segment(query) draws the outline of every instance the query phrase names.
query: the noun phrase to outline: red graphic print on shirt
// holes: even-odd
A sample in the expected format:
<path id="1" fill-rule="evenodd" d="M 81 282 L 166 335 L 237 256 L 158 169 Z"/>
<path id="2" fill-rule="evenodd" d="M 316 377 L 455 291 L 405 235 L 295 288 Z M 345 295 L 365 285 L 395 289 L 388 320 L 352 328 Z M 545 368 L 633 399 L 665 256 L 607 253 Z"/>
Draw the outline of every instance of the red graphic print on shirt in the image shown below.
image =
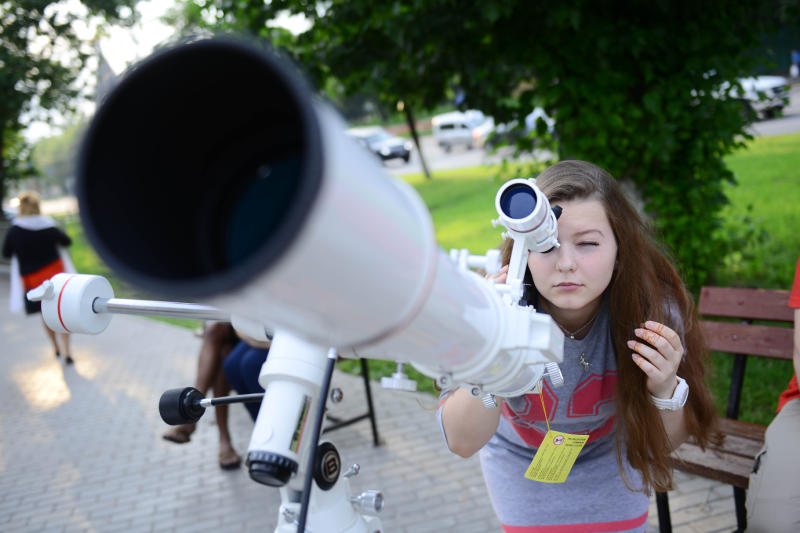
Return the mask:
<path id="1" fill-rule="evenodd" d="M 613 402 L 617 378 L 617 370 L 610 370 L 600 374 L 592 374 L 588 376 L 576 386 L 567 404 L 566 419 L 585 419 L 587 429 L 569 432 L 575 434 L 590 434 L 589 443 L 611 433 L 615 423 Z M 524 396 L 524 404 L 520 410 L 512 410 L 506 401 L 503 406 L 503 415 L 512 425 L 517 433 L 529 446 L 538 448 L 541 444 L 546 432 L 545 420 L 540 398 L 538 394 L 529 394 Z M 543 393 L 548 416 L 552 425 L 559 403 L 559 397 L 545 380 Z M 538 428 L 533 424 L 540 422 Z M 559 430 L 558 426 L 552 429 Z"/>

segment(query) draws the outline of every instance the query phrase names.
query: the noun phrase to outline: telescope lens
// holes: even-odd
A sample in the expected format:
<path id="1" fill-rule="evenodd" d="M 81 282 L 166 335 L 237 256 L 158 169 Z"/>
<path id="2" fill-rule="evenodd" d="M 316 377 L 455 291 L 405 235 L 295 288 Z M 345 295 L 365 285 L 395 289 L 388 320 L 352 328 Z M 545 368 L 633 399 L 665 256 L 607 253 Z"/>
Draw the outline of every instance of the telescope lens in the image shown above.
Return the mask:
<path id="1" fill-rule="evenodd" d="M 537 201 L 536 195 L 531 187 L 525 184 L 517 183 L 507 188 L 502 194 L 500 200 L 500 207 L 503 213 L 508 217 L 512 219 L 522 219 L 530 215 L 536 207 Z"/>
<path id="2" fill-rule="evenodd" d="M 79 165 L 77 188 L 82 217 L 88 237 L 111 268 L 137 286 L 157 294 L 196 297 L 236 288 L 276 262 L 292 243 L 311 210 L 321 182 L 321 148 L 318 126 L 305 85 L 277 56 L 248 43 L 224 39 L 201 40 L 160 51 L 130 70 L 101 104 L 84 141 Z"/>

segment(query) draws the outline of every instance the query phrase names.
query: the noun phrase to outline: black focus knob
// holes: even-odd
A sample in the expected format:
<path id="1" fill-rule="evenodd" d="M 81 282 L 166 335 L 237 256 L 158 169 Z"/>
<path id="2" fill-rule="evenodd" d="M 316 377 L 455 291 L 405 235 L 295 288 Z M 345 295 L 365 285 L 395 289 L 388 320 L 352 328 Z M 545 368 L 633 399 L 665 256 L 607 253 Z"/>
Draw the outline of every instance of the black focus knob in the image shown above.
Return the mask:
<path id="1" fill-rule="evenodd" d="M 341 470 L 341 459 L 335 446 L 330 442 L 327 441 L 320 444 L 317 451 L 316 461 L 313 474 L 315 480 L 320 489 L 327 491 L 331 489 L 336 483 L 339 477 Z"/>
<path id="2" fill-rule="evenodd" d="M 282 487 L 287 483 L 293 474 L 297 472 L 298 466 L 297 462 L 284 456 L 270 452 L 256 450 L 248 453 L 246 463 L 249 469 L 249 475 L 255 481 L 262 484 L 275 487 Z"/>
<path id="3" fill-rule="evenodd" d="M 159 412 L 163 421 L 168 424 L 173 425 L 178 425 L 197 422 L 205 412 L 205 408 L 200 405 L 200 401 L 206 397 L 198 390 L 192 387 L 186 387 L 181 389 L 171 389 L 164 392 L 161 397 L 159 403 Z"/>

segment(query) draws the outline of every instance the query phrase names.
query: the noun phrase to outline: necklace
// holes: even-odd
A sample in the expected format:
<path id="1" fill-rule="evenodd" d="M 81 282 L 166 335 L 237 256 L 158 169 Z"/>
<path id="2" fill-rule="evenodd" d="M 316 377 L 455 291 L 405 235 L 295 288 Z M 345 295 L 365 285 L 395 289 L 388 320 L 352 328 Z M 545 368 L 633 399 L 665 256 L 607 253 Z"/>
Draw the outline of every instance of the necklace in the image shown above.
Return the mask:
<path id="1" fill-rule="evenodd" d="M 573 331 L 570 331 L 563 327 L 557 320 L 553 319 L 559 327 L 569 338 L 574 340 L 575 336 L 587 329 L 596 319 L 600 312 L 601 308 L 599 308 L 595 314 L 585 323 L 577 329 Z M 582 351 L 579 355 L 579 362 L 583 367 L 584 372 L 588 371 L 591 365 L 591 363 L 585 359 L 585 352 Z"/>
<path id="2" fill-rule="evenodd" d="M 577 329 L 573 331 L 568 330 L 554 318 L 553 319 L 566 336 L 574 340 L 575 336 L 579 334 L 588 328 L 594 321 L 600 313 L 601 308 L 598 308 L 594 315 L 585 323 Z"/>

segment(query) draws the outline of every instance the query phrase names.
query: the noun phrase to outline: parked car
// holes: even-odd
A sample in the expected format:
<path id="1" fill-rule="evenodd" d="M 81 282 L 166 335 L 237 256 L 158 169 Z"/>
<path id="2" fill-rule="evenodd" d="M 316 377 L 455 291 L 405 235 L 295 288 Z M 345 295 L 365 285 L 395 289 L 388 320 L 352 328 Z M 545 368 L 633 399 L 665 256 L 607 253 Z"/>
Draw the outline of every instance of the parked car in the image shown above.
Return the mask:
<path id="1" fill-rule="evenodd" d="M 770 117 L 780 113 L 789 102 L 791 87 L 788 79 L 781 76 L 755 76 L 737 80 L 742 89 L 741 95 L 735 86 L 731 92 L 731 96 L 745 101 L 755 113 L 760 116 Z"/>
<path id="2" fill-rule="evenodd" d="M 463 112 L 457 111 L 436 115 L 431 119 L 432 133 L 438 144 L 444 151 L 448 152 L 455 146 L 463 146 L 469 149 L 483 146 L 494 128 L 494 121 L 492 117 L 488 117 L 478 110 L 468 110 Z"/>
<path id="3" fill-rule="evenodd" d="M 382 161 L 399 158 L 406 162 L 410 160 L 413 144 L 408 140 L 392 135 L 384 129 L 376 126 L 377 127 L 361 127 L 348 129 L 347 134 L 354 138 L 366 148 L 381 158 Z"/>
<path id="4" fill-rule="evenodd" d="M 733 87 L 730 82 L 726 81 L 721 82 L 717 89 L 709 93 L 715 98 L 731 98 L 742 102 L 749 120 L 753 120 L 759 117 L 771 117 L 781 112 L 785 106 L 789 105 L 791 89 L 789 80 L 781 76 L 753 76 L 738 79 Z M 717 75 L 715 71 L 711 70 L 703 75 L 707 79 Z M 692 91 L 692 95 L 697 96 L 701 95 L 703 91 Z"/>
<path id="5" fill-rule="evenodd" d="M 524 135 L 526 136 L 537 130 L 537 123 L 539 119 L 544 121 L 548 133 L 553 134 L 555 127 L 555 120 L 551 117 L 547 115 L 543 108 L 537 106 L 532 112 L 527 115 L 524 120 L 524 128 L 520 129 L 516 120 L 505 123 L 497 124 L 494 129 L 493 133 L 487 141 L 487 147 L 492 148 L 502 143 L 512 144 L 516 142 L 517 137 Z"/>

